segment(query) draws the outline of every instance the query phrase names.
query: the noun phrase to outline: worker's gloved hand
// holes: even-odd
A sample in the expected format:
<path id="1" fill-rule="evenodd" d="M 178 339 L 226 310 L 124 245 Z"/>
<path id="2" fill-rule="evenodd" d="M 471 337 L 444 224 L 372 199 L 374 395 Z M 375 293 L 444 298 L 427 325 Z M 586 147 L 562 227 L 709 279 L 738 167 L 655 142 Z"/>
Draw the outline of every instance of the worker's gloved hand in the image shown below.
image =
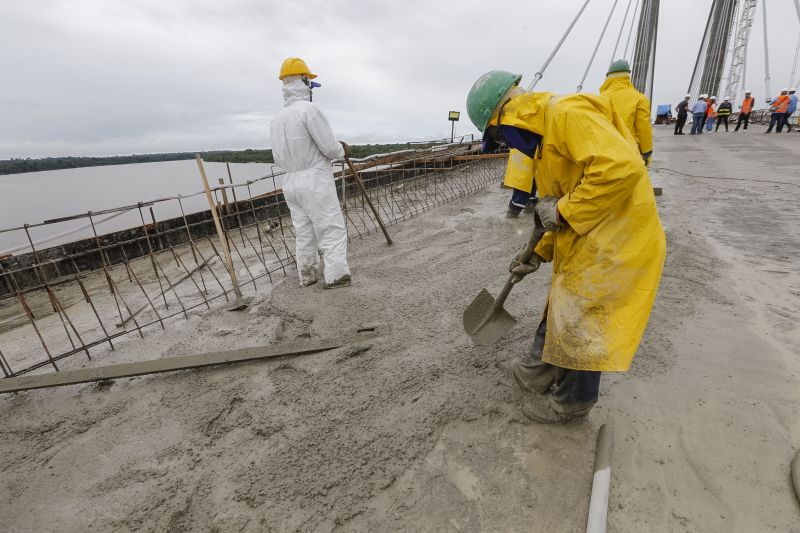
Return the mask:
<path id="1" fill-rule="evenodd" d="M 512 282 L 516 283 L 522 280 L 525 276 L 534 272 L 538 269 L 541 263 L 541 258 L 535 253 L 530 256 L 527 262 L 524 263 L 520 261 L 518 253 L 509 265 L 509 272 L 516 275 Z"/>
<path id="2" fill-rule="evenodd" d="M 539 199 L 535 209 L 535 212 L 545 229 L 549 231 L 557 231 L 562 225 L 557 206 L 559 198 L 552 196 L 546 196 Z"/>
<path id="3" fill-rule="evenodd" d="M 339 141 L 342 146 L 344 150 L 344 157 L 349 158 L 350 156 L 351 151 L 350 149 L 350 145 L 346 143 L 343 141 Z"/>

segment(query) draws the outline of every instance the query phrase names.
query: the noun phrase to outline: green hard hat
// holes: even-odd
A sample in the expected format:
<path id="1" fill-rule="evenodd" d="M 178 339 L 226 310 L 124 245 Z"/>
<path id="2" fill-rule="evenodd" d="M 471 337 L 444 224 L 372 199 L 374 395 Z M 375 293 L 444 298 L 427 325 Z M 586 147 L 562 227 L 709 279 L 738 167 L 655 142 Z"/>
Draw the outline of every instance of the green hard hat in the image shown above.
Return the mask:
<path id="1" fill-rule="evenodd" d="M 508 90 L 519 83 L 522 76 L 505 71 L 495 70 L 487 73 L 480 77 L 473 85 L 467 97 L 467 111 L 471 121 L 482 133 L 485 129 L 494 109 Z"/>
<path id="2" fill-rule="evenodd" d="M 617 59 L 610 64 L 607 74 L 619 72 L 631 72 L 631 68 L 629 62 L 624 59 Z"/>

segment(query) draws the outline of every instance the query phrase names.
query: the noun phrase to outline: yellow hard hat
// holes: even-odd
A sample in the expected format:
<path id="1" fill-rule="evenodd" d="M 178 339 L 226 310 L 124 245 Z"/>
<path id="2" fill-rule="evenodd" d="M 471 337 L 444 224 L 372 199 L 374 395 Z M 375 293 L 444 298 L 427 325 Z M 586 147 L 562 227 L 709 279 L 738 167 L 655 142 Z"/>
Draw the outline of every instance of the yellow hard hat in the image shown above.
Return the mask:
<path id="1" fill-rule="evenodd" d="M 315 74 L 311 73 L 309 68 L 303 60 L 299 58 L 287 58 L 283 63 L 280 70 L 279 79 L 282 80 L 287 76 L 296 75 L 303 75 L 310 79 L 313 79 L 317 77 Z"/>

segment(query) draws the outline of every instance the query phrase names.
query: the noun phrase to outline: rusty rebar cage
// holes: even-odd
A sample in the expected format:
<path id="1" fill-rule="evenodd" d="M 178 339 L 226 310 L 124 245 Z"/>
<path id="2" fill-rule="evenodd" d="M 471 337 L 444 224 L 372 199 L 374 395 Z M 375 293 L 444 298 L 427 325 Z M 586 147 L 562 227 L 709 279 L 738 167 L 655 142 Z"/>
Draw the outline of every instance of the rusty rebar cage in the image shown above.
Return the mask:
<path id="1" fill-rule="evenodd" d="M 24 234 L 28 249 L 23 254 L 0 258 L 0 372 L 6 377 L 82 363 L 92 357 L 92 352 L 114 350 L 114 342 L 130 333 L 142 336 L 152 327 L 162 328 L 201 309 L 210 310 L 228 300 L 235 291 L 223 261 L 210 210 L 186 214 L 183 201 L 202 192 L 165 198 L 0 230 Z M 369 196 L 386 224 L 393 224 L 501 181 L 504 160 L 478 155 L 479 143 L 464 142 L 355 160 Z M 221 182 L 212 189 L 239 280 L 239 289 L 255 292 L 265 290 L 282 277 L 295 275 L 294 236 L 289 211 L 279 187 L 280 171 L 239 184 Z M 363 238 L 379 227 L 342 162 L 334 163 L 334 175 L 350 240 Z M 31 235 L 32 228 L 45 228 L 70 221 L 91 232 L 89 237 L 44 249 Z M 101 221 L 122 214 L 135 220 L 133 226 L 109 234 L 98 230 Z M 154 207 L 167 205 L 181 216 L 158 221 Z M 273 184 L 270 192 L 255 195 L 252 188 L 265 181 Z"/>

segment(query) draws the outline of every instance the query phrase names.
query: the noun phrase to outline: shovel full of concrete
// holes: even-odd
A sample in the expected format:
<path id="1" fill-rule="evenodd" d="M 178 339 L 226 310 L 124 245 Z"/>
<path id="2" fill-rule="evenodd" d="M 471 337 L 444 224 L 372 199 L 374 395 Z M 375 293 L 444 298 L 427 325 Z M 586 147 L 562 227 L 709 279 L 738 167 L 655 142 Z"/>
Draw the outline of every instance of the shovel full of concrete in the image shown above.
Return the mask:
<path id="1" fill-rule="evenodd" d="M 522 277 L 517 274 L 511 273 L 500 293 L 496 299 L 484 288 L 463 312 L 463 324 L 465 331 L 477 345 L 490 345 L 494 343 L 509 331 L 516 323 L 516 319 L 507 312 L 503 306 L 505 301 L 513 287 Z M 526 263 L 533 253 L 536 246 L 546 231 L 539 221 L 538 216 L 534 215 L 535 223 L 529 239 L 519 256 L 519 262 Z"/>

